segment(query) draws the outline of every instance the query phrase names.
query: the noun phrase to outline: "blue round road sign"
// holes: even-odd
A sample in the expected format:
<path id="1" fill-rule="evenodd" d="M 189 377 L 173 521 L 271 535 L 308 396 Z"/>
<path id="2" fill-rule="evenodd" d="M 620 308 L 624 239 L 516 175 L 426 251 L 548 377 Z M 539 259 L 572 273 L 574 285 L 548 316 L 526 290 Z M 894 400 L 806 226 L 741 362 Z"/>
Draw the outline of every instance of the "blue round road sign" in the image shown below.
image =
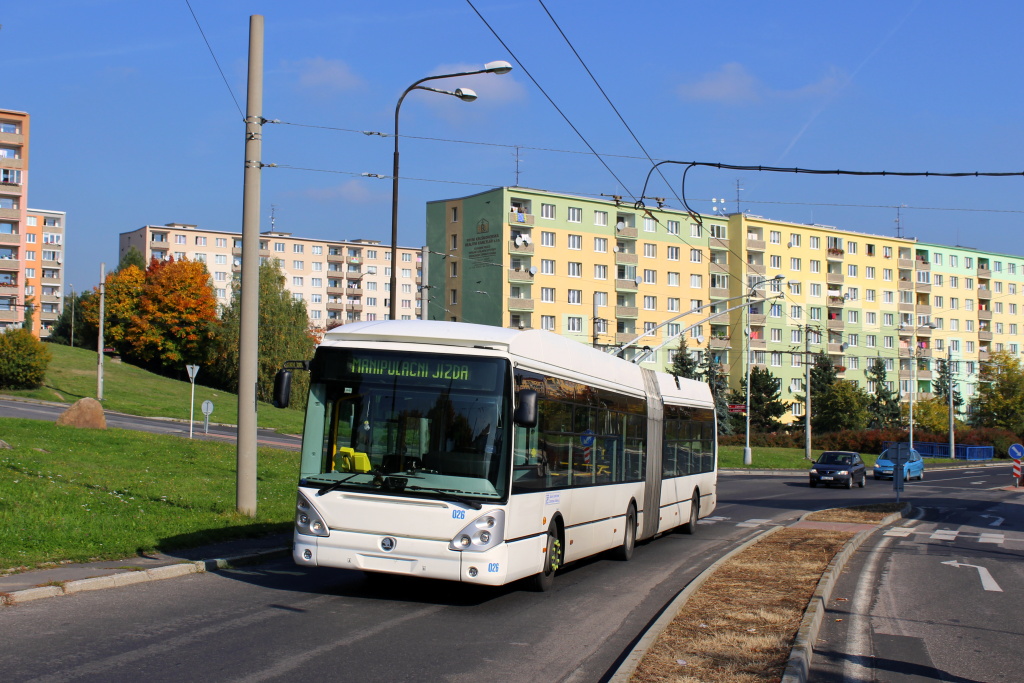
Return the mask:
<path id="1" fill-rule="evenodd" d="M 1018 443 L 1010 446 L 1008 450 L 1009 450 L 1009 455 L 1011 459 L 1018 460 L 1022 459 L 1024 456 L 1024 445 Z"/>

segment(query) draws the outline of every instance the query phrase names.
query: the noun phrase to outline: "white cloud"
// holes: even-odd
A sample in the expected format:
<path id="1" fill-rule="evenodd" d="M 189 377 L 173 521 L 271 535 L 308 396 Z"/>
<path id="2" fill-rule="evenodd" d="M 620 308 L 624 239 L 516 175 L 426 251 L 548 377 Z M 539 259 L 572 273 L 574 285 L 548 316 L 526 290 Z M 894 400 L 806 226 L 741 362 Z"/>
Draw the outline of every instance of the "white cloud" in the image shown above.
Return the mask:
<path id="1" fill-rule="evenodd" d="M 301 192 L 304 196 L 312 200 L 322 202 L 331 202 L 339 200 L 360 204 L 371 204 L 390 197 L 390 189 L 386 192 L 374 192 L 369 180 L 363 179 L 352 179 L 331 187 L 317 188 L 311 188 Z"/>
<path id="2" fill-rule="evenodd" d="M 297 77 L 296 82 L 300 88 L 315 91 L 321 94 L 331 94 L 354 89 L 363 85 L 362 79 L 357 76 L 346 63 L 339 60 L 326 59 L 322 57 L 284 63 L 283 68 L 288 71 L 295 72 Z"/>
<path id="3" fill-rule="evenodd" d="M 741 64 L 736 62 L 730 62 L 725 64 L 695 82 L 678 86 L 677 92 L 682 99 L 730 104 L 750 104 L 770 100 L 816 98 L 835 94 L 845 85 L 848 79 L 837 69 L 833 68 L 823 77 L 817 81 L 792 89 L 773 89 L 760 81 Z"/>

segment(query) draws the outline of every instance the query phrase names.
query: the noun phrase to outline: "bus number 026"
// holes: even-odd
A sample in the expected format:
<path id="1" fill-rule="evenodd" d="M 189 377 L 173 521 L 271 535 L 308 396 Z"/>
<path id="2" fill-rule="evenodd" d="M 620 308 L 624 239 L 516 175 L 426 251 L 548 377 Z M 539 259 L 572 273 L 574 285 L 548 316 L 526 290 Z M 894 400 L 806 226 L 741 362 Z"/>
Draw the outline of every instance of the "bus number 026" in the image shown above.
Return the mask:
<path id="1" fill-rule="evenodd" d="M 500 563 L 488 563 L 488 567 L 487 571 L 490 573 L 495 573 L 499 572 Z"/>
<path id="2" fill-rule="evenodd" d="M 465 510 L 457 509 L 452 509 L 452 519 L 463 520 L 465 519 Z"/>

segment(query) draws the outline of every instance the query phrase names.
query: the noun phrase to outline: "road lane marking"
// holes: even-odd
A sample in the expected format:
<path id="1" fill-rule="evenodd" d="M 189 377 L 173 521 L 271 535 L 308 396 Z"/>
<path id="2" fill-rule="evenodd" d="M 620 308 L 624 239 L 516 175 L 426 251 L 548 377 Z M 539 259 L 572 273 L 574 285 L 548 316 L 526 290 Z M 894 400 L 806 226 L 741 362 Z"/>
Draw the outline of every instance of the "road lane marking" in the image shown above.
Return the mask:
<path id="1" fill-rule="evenodd" d="M 934 531 L 929 537 L 930 540 L 947 541 L 951 541 L 955 540 L 960 530 L 954 530 L 944 529 Z"/>
<path id="2" fill-rule="evenodd" d="M 985 543 L 1002 544 L 1005 539 L 1003 533 L 980 533 L 978 540 L 981 543 Z"/>
<path id="3" fill-rule="evenodd" d="M 905 538 L 915 531 L 913 527 L 898 527 L 889 530 L 884 533 L 884 536 L 898 537 Z"/>
<path id="4" fill-rule="evenodd" d="M 984 590 L 995 592 L 1003 592 L 1001 588 L 991 575 L 988 569 L 983 566 L 960 563 L 955 560 L 942 562 L 942 564 L 951 566 L 956 568 L 963 567 L 969 567 L 977 570 Z"/>
<path id="5" fill-rule="evenodd" d="M 991 522 L 988 526 L 1000 526 L 1005 520 L 1004 518 L 993 515 L 987 515 L 987 514 L 980 517 L 988 519 L 994 518 L 995 521 Z"/>
<path id="6" fill-rule="evenodd" d="M 771 519 L 750 519 L 738 524 L 735 526 L 741 527 L 745 527 L 750 528 L 760 526 L 768 523 L 772 521 Z"/>

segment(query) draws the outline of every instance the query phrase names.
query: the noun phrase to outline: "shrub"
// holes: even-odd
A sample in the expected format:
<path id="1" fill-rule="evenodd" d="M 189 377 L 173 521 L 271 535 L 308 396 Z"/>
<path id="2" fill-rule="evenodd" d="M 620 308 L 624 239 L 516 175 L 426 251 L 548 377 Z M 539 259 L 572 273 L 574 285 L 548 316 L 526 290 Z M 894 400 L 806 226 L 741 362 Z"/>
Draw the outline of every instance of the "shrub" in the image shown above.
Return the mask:
<path id="1" fill-rule="evenodd" d="M 11 329 L 0 335 L 0 389 L 30 389 L 42 385 L 51 357 L 49 350 L 26 329 Z"/>

